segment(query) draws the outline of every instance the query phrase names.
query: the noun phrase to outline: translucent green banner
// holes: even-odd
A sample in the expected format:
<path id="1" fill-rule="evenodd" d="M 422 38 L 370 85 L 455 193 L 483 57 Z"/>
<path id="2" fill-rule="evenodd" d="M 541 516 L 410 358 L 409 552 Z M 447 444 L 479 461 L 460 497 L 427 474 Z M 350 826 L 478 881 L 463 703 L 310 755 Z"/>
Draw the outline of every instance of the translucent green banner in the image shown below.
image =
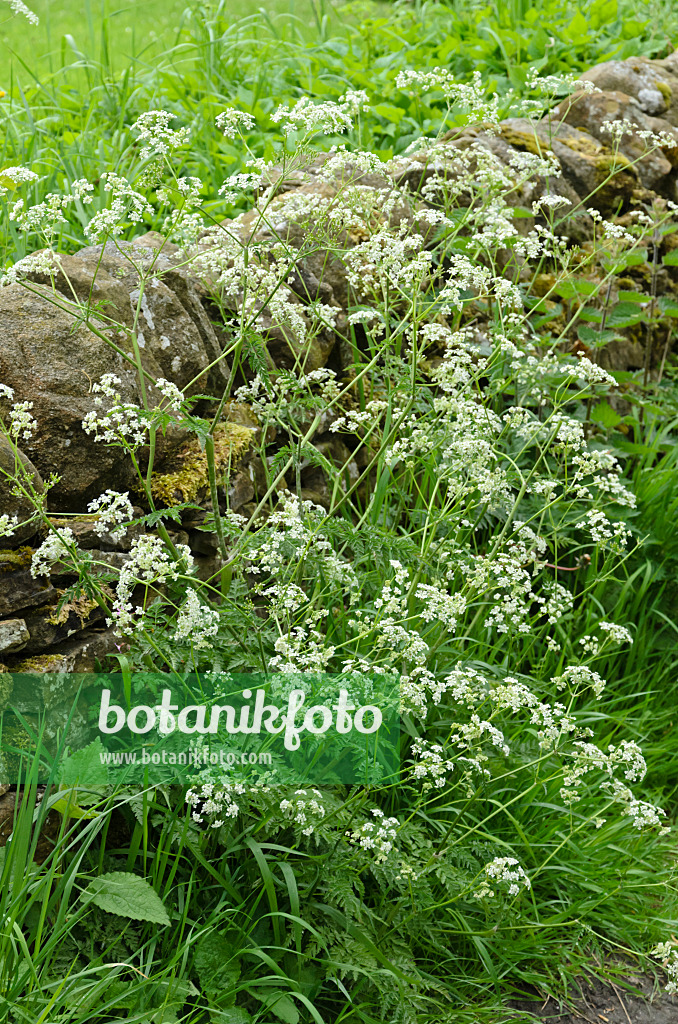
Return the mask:
<path id="1" fill-rule="evenodd" d="M 397 676 L 371 675 L 258 675 L 137 672 L 130 674 L 89 674 L 55 673 L 6 675 L 5 704 L 0 716 L 0 782 L 19 783 L 26 774 L 28 764 L 39 765 L 39 778 L 62 785 L 151 784 L 238 783 L 282 784 L 327 783 L 375 784 L 398 778 L 400 741 L 399 686 Z"/>

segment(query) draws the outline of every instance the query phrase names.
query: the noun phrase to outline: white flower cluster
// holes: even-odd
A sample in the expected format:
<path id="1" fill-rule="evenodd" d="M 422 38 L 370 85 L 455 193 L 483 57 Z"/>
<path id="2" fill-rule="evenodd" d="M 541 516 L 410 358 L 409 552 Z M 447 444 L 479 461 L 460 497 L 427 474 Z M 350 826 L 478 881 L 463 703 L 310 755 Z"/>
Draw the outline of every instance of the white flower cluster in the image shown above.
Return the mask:
<path id="1" fill-rule="evenodd" d="M 342 430 L 352 433 L 363 431 L 365 427 L 376 426 L 381 418 L 388 408 L 388 403 L 380 399 L 373 399 L 366 402 L 364 411 L 356 410 L 349 410 L 343 415 L 336 418 L 329 427 L 330 432 L 336 432 Z"/>
<path id="2" fill-rule="evenodd" d="M 107 625 L 114 625 L 119 635 L 132 635 L 144 628 L 144 606 L 133 607 L 131 598 L 137 585 L 142 584 L 148 593 L 148 588 L 156 588 L 170 581 L 177 580 L 182 569 L 186 574 L 191 572 L 193 565 L 193 558 L 187 545 L 178 545 L 177 549 L 180 561 L 176 562 L 159 537 L 151 535 L 133 539 L 129 558 L 119 573 L 111 618 L 107 619 Z"/>
<path id="3" fill-rule="evenodd" d="M 92 203 L 92 197 L 89 193 L 93 192 L 93 186 L 83 178 L 73 182 L 68 193 L 48 193 L 40 203 L 28 207 L 23 199 L 18 199 L 11 207 L 9 211 L 9 219 L 14 221 L 25 231 L 32 231 L 41 230 L 50 239 L 55 228 L 67 222 L 63 212 L 79 200 L 86 205 Z M 25 256 L 21 262 L 26 269 L 30 265 Z M 7 174 L 3 171 L 1 176 Z"/>
<path id="4" fill-rule="evenodd" d="M 30 411 L 33 407 L 33 402 L 27 401 L 23 401 L 14 404 L 11 409 L 9 415 L 10 420 L 9 433 L 11 437 L 18 441 L 20 439 L 29 440 L 37 430 L 38 425 Z"/>
<path id="5" fill-rule="evenodd" d="M 228 203 L 235 203 L 240 199 L 243 193 L 262 187 L 264 179 L 261 174 L 253 173 L 241 173 L 229 176 L 219 189 L 218 194 Z"/>
<path id="6" fill-rule="evenodd" d="M 102 173 L 101 178 L 110 194 L 111 206 L 101 210 L 93 216 L 85 230 L 88 239 L 93 243 L 101 241 L 108 236 L 117 237 L 124 231 L 126 223 L 140 223 L 146 216 L 152 217 L 154 212 L 146 197 L 134 190 L 128 181 L 115 173 L 107 171 Z"/>
<path id="7" fill-rule="evenodd" d="M 204 815 L 211 818 L 210 827 L 215 829 L 223 826 L 225 818 L 235 818 L 239 812 L 239 806 L 234 797 L 246 793 L 246 787 L 241 783 L 216 785 L 212 782 L 202 784 L 198 789 L 188 789 L 185 799 L 188 805 L 201 808 L 192 812 L 192 819 L 201 825 L 205 821 Z"/>
<path id="8" fill-rule="evenodd" d="M 306 136 L 316 133 L 328 134 L 343 133 L 351 128 L 355 117 L 360 110 L 367 109 L 367 95 L 363 92 L 349 91 L 336 102 L 328 101 L 316 104 L 307 96 L 302 97 L 292 108 L 281 105 L 271 118 L 275 123 L 282 123 L 283 132 L 287 135 L 301 130 Z"/>
<path id="9" fill-rule="evenodd" d="M 577 691 L 584 687 L 590 687 L 597 698 L 601 698 L 607 682 L 596 672 L 584 665 L 566 666 L 561 674 L 552 679 L 559 691 L 568 688 L 572 691 Z"/>
<path id="10" fill-rule="evenodd" d="M 656 957 L 662 960 L 664 969 L 667 973 L 669 980 L 664 990 L 670 995 L 674 995 L 678 994 L 678 952 L 675 947 L 671 942 L 664 942 L 658 944 L 650 950 L 649 955 Z"/>
<path id="11" fill-rule="evenodd" d="M 439 789 L 444 787 L 449 773 L 454 770 L 454 762 L 445 756 L 444 748 L 439 744 L 430 743 L 423 739 L 417 737 L 412 746 L 412 753 L 418 759 L 412 770 L 412 777 L 418 780 L 424 780 L 422 788 L 423 793 L 434 787 Z"/>
<path id="12" fill-rule="evenodd" d="M 229 108 L 216 116 L 215 123 L 218 129 L 228 138 L 233 139 L 243 131 L 248 131 L 254 128 L 256 123 L 252 115 L 234 108 Z"/>
<path id="13" fill-rule="evenodd" d="M 309 501 L 304 501 L 289 493 L 280 494 L 280 505 L 269 516 L 250 549 L 250 572 L 254 574 L 268 573 L 284 583 L 288 572 L 297 573 L 297 562 L 300 557 L 321 565 L 326 579 L 346 590 L 352 590 L 358 588 L 358 581 L 352 565 L 335 554 L 331 543 L 320 531 L 320 525 L 325 517 L 325 510 Z"/>
<path id="14" fill-rule="evenodd" d="M 0 515 L 0 537 L 9 537 L 13 535 L 19 524 L 17 516 L 11 516 L 5 513 L 5 514 Z"/>
<path id="15" fill-rule="evenodd" d="M 660 147 L 664 149 L 671 149 L 678 146 L 678 138 L 672 134 L 664 130 L 657 132 L 647 129 L 641 129 L 637 123 L 625 118 L 611 120 L 602 120 L 600 127 L 601 131 L 611 135 L 618 145 L 626 134 L 642 140 L 652 147 Z"/>
<path id="16" fill-rule="evenodd" d="M 137 133 L 139 141 L 146 143 L 140 154 L 142 161 L 151 157 L 167 156 L 174 150 L 184 145 L 188 142 L 190 134 L 190 128 L 182 128 L 177 131 L 169 127 L 170 123 L 176 119 L 176 115 L 164 110 L 150 110 L 141 114 L 132 126 L 132 130 Z"/>
<path id="17" fill-rule="evenodd" d="M 633 639 L 631 634 L 627 628 L 618 624 L 605 621 L 600 621 L 597 627 L 607 634 L 608 640 L 612 643 L 624 643 L 633 644 Z"/>
<path id="18" fill-rule="evenodd" d="M 82 422 L 84 433 L 95 435 L 95 440 L 114 445 L 120 444 L 133 449 L 146 443 L 148 427 L 142 418 L 142 410 L 137 404 L 123 403 L 119 394 L 115 389 L 121 382 L 120 378 L 113 374 L 104 374 L 99 381 L 91 387 L 96 396 L 93 403 L 100 408 L 103 403 L 102 395 L 112 400 L 113 404 L 107 411 L 102 411 L 98 408 L 88 412 Z"/>
<path id="19" fill-rule="evenodd" d="M 373 808 L 371 812 L 374 820 L 365 822 L 358 828 L 346 833 L 349 840 L 358 844 L 363 850 L 375 851 L 375 860 L 377 864 L 385 862 L 393 850 L 399 824 L 398 819 L 394 817 L 386 817 L 381 809 Z"/>
<path id="20" fill-rule="evenodd" d="M 167 402 L 167 408 L 176 411 L 180 410 L 181 404 L 184 400 L 184 393 L 173 383 L 163 378 L 159 378 L 155 381 L 155 385 Z"/>
<path id="21" fill-rule="evenodd" d="M 15 264 L 5 270 L 0 277 L 0 288 L 13 284 L 19 283 L 27 277 L 33 275 L 47 276 L 52 279 L 62 266 L 60 255 L 48 248 L 27 255 L 18 260 Z"/>
<path id="22" fill-rule="evenodd" d="M 242 317 L 265 332 L 270 329 L 271 319 L 285 332 L 289 331 L 293 339 L 300 343 L 307 338 L 307 324 L 302 306 L 284 282 L 288 275 L 293 259 L 279 249 L 276 258 L 245 248 L 236 234 L 239 225 L 236 219 L 228 233 L 220 227 L 204 234 L 200 243 L 200 249 L 193 254 L 193 267 L 210 279 L 210 287 L 218 287 L 226 304 L 238 309 Z"/>
<path id="23" fill-rule="evenodd" d="M 181 643 L 190 643 L 193 648 L 199 650 L 212 648 L 211 638 L 217 635 L 219 627 L 219 612 L 201 603 L 194 589 L 190 589 L 187 594 L 187 598 L 178 615 L 174 634 L 174 641 Z"/>
<path id="24" fill-rule="evenodd" d="M 405 288 L 421 282 L 428 273 L 432 262 L 432 254 L 423 249 L 423 236 L 410 233 L 408 225 L 402 221 L 396 230 L 386 227 L 373 233 L 369 239 L 356 245 L 347 251 L 344 257 L 347 270 L 347 279 L 359 294 L 366 294 L 370 290 L 381 296 L 387 288 Z"/>
<path id="25" fill-rule="evenodd" d="M 596 509 L 591 509 L 585 513 L 584 519 L 581 525 L 585 526 L 594 542 L 604 548 L 608 547 L 615 551 L 623 550 L 632 534 L 623 522 L 612 523 L 603 511 Z"/>
<path id="26" fill-rule="evenodd" d="M 397 88 L 413 92 L 416 87 L 425 92 L 440 90 L 449 104 L 454 104 L 467 111 L 467 121 L 476 123 L 481 121 L 497 122 L 498 98 L 496 94 L 487 101 L 480 71 L 474 71 L 471 83 L 459 83 L 448 69 L 437 67 L 429 71 L 421 72 L 409 69 L 399 72 L 395 83 Z"/>
<path id="27" fill-rule="evenodd" d="M 94 530 L 98 537 L 103 537 L 110 532 L 115 538 L 121 538 L 125 536 L 127 531 L 121 524 L 132 519 L 135 514 L 129 496 L 129 492 L 121 493 L 110 489 L 89 503 L 87 511 L 97 514 L 98 518 L 94 526 Z"/>
<path id="28" fill-rule="evenodd" d="M 35 578 L 41 575 L 49 575 L 52 566 L 58 562 L 65 562 L 69 565 L 73 565 L 73 557 L 76 541 L 72 530 L 67 527 L 62 527 L 57 531 L 51 532 L 45 541 L 33 552 L 31 566 L 31 575 Z"/>
<path id="29" fill-rule="evenodd" d="M 335 647 L 327 644 L 323 635 L 313 628 L 307 629 L 302 626 L 296 626 L 285 635 L 278 638 L 273 645 L 276 653 L 269 661 L 269 669 L 291 675 L 302 673 L 320 673 L 325 672 L 335 652 Z"/>
<path id="30" fill-rule="evenodd" d="M 305 789 L 299 789 L 294 792 L 291 799 L 284 799 L 280 802 L 279 807 L 284 816 L 292 821 L 295 826 L 300 826 L 302 834 L 308 836 L 312 835 L 318 822 L 325 816 L 325 809 L 322 803 L 322 794 L 316 789 L 312 789 L 310 793 Z"/>
<path id="31" fill-rule="evenodd" d="M 443 624 L 449 632 L 455 632 L 459 618 L 465 613 L 467 600 L 462 594 L 452 594 L 448 593 L 443 582 L 435 584 L 418 584 L 416 591 L 416 597 L 425 603 L 421 613 L 423 620 L 427 622 L 436 620 Z"/>
<path id="32" fill-rule="evenodd" d="M 495 897 L 495 889 L 512 896 L 517 896 L 522 889 L 531 890 L 530 880 L 516 858 L 510 857 L 496 857 L 483 868 L 485 877 L 478 890 L 473 893 L 474 897 L 478 899 Z"/>
<path id="33" fill-rule="evenodd" d="M 603 751 L 592 743 L 577 741 L 573 746 L 570 763 L 565 771 L 560 794 L 565 803 L 569 805 L 581 800 L 580 790 L 586 775 L 593 771 L 603 772 L 607 777 L 600 785 L 601 789 L 606 790 L 614 801 L 624 803 L 627 807 L 624 813 L 628 813 L 635 817 L 635 811 L 642 808 L 628 788 L 615 777 L 617 772 L 622 772 L 627 781 L 642 781 L 646 773 L 646 764 L 639 746 L 633 741 L 622 741 L 619 746 L 609 745 L 607 752 Z"/>
<path id="34" fill-rule="evenodd" d="M 566 197 L 558 195 L 545 194 L 532 203 L 532 213 L 536 216 L 543 212 L 544 207 L 548 210 L 556 210 L 571 205 L 571 200 Z"/>
<path id="35" fill-rule="evenodd" d="M 24 16 L 31 24 L 36 25 L 39 23 L 39 19 L 37 15 L 24 4 L 22 0 L 5 0 L 10 6 L 14 15 L 18 14 Z"/>

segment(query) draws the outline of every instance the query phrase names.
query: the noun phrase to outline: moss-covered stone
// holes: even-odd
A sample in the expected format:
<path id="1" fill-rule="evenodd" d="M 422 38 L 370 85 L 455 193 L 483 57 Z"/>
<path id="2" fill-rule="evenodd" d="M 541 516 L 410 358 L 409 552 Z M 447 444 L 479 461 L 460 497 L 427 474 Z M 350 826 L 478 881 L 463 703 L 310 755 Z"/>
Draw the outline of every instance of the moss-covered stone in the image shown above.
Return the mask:
<path id="1" fill-rule="evenodd" d="M 34 550 L 31 546 L 21 546 L 15 550 L 7 549 L 0 550 L 0 573 L 5 573 L 27 568 L 31 565 L 32 557 Z"/>
<path id="2" fill-rule="evenodd" d="M 163 471 L 153 475 L 151 489 L 155 500 L 168 506 L 181 501 L 196 501 L 204 497 L 209 489 L 208 465 L 206 456 L 197 437 L 188 440 L 171 458 L 169 467 L 163 467 Z M 251 443 L 255 428 L 232 422 L 224 422 L 216 428 L 214 434 L 215 466 L 218 478 L 238 465 Z"/>
<path id="3" fill-rule="evenodd" d="M 654 84 L 666 102 L 667 106 L 671 105 L 673 97 L 673 93 L 669 84 L 661 79 L 657 79 Z"/>
<path id="4" fill-rule="evenodd" d="M 58 669 L 62 659 L 60 653 L 54 653 L 50 654 L 36 655 L 24 659 L 13 666 L 12 671 L 15 673 L 44 673 Z"/>
<path id="5" fill-rule="evenodd" d="M 538 155 L 543 155 L 551 150 L 550 146 L 533 132 L 523 131 L 512 126 L 502 125 L 500 128 L 500 134 L 503 140 L 510 145 L 518 149 L 525 150 Z"/>

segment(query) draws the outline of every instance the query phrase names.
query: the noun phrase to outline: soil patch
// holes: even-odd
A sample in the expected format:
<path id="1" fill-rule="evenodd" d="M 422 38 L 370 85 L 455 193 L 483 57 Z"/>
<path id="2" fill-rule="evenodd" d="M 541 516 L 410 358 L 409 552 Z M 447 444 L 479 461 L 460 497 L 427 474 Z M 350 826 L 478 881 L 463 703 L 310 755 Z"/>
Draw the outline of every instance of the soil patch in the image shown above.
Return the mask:
<path id="1" fill-rule="evenodd" d="M 533 1020 L 548 1022 L 552 1024 L 591 1024 L 678 1024 L 678 997 L 670 997 L 657 987 L 653 978 L 634 975 L 626 979 L 627 983 L 633 986 L 634 991 L 630 991 L 619 983 L 604 982 L 588 976 L 580 981 L 580 994 L 561 1006 L 554 999 L 518 999 L 509 1001 L 508 1008 L 531 1014 Z"/>

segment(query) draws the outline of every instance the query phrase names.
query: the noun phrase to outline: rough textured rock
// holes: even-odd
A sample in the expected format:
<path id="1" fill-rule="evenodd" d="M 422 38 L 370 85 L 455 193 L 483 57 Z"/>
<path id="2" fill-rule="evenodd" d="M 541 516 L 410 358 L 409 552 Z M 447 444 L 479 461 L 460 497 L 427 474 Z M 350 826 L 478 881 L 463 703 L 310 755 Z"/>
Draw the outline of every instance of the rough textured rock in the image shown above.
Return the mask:
<path id="1" fill-rule="evenodd" d="M 128 460 L 120 449 L 107 447 L 85 434 L 82 428 L 82 419 L 94 408 L 91 385 L 107 373 L 115 373 L 123 380 L 119 390 L 124 400 L 139 401 L 134 368 L 83 324 L 77 324 L 71 314 L 57 307 L 54 301 L 67 301 L 43 285 L 31 285 L 31 291 L 19 284 L 0 289 L 0 320 L 4 326 L 0 350 L 0 380 L 14 389 L 16 401 L 33 402 L 32 413 L 39 426 L 31 438 L 21 442 L 24 451 L 44 479 L 56 471 L 61 478 L 49 494 L 51 508 L 76 509 L 108 487 L 125 490 L 131 478 Z"/>
<path id="2" fill-rule="evenodd" d="M 15 390 L 15 401 L 31 401 L 39 430 L 22 444 L 36 471 L 45 478 L 54 471 L 61 477 L 50 493 L 51 509 L 83 510 L 87 501 L 107 488 L 128 489 L 131 479 L 130 461 L 120 449 L 107 447 L 82 431 L 82 419 L 94 408 L 92 387 L 106 372 L 119 375 L 122 400 L 140 404 L 136 367 L 127 360 L 133 345 L 126 331 L 113 329 L 111 319 L 133 328 L 136 305 L 140 302 L 137 336 L 145 369 L 155 377 L 163 377 L 192 392 L 221 394 L 229 373 L 226 364 L 217 361 L 222 350 L 202 305 L 196 285 L 187 273 L 172 266 L 170 258 L 150 250 L 148 246 L 119 245 L 88 247 L 73 256 L 62 256 L 62 270 L 55 278 L 56 291 L 42 284 L 6 287 L 0 293 L 0 318 L 3 324 L 3 343 L 0 349 L 0 379 Z M 76 305 L 67 297 L 73 295 L 96 308 L 91 330 L 78 319 Z M 139 274 L 132 264 L 147 267 L 152 260 L 156 273 L 140 297 Z M 171 435 L 159 441 L 158 458 L 163 455 L 177 439 Z M 0 506 L 12 501 L 0 486 Z M 159 397 L 149 384 L 149 399 Z M 8 458 L 0 451 L 0 463 Z"/>
<path id="3" fill-rule="evenodd" d="M 6 660 L 7 667 L 14 673 L 28 673 L 32 674 L 55 673 L 91 673 L 106 665 L 105 657 L 120 647 L 120 640 L 115 634 L 113 628 L 98 631 L 86 630 L 78 636 L 61 643 L 55 650 L 23 658 L 23 653 L 16 658 Z"/>
<path id="4" fill-rule="evenodd" d="M 7 478 L 15 476 L 16 460 L 14 449 L 4 437 L 0 436 L 0 515 L 16 516 L 21 524 L 33 515 L 33 507 L 28 498 L 21 494 L 15 494 Z M 32 523 L 27 523 L 16 528 L 11 536 L 2 538 L 2 542 L 13 548 L 23 544 L 33 536 L 36 530 Z M 40 495 L 44 494 L 44 484 L 37 470 L 25 454 L 19 449 L 18 454 L 31 485 L 36 493 Z"/>
<path id="5" fill-rule="evenodd" d="M 553 114 L 575 128 L 584 128 L 592 137 L 609 146 L 612 137 L 603 127 L 604 122 L 624 119 L 633 123 L 642 131 L 648 131 L 658 134 L 662 132 L 674 139 L 678 146 L 678 129 L 664 119 L 647 114 L 638 101 L 622 92 L 613 91 L 601 93 L 577 93 L 556 107 Z M 637 130 L 626 134 L 620 139 L 619 150 L 628 160 L 637 161 L 638 175 L 643 186 L 666 195 L 675 194 L 675 180 L 671 177 L 678 163 L 677 150 L 670 147 L 659 148 L 651 147 L 639 136 Z"/>
<path id="6" fill-rule="evenodd" d="M 663 60 L 653 60 L 641 57 L 622 61 L 614 60 L 597 65 L 579 76 L 583 80 L 591 81 L 604 92 L 620 92 L 636 100 L 643 111 L 649 115 L 661 117 L 678 126 L 678 50 Z"/>
<path id="7" fill-rule="evenodd" d="M 21 619 L 5 619 L 0 622 L 0 652 L 11 652 L 20 650 L 26 647 L 27 642 L 30 637 L 25 620 Z"/>
<path id="8" fill-rule="evenodd" d="M 25 626 L 29 632 L 23 647 L 25 654 L 38 653 L 69 637 L 95 623 L 103 617 L 102 609 L 95 603 L 82 598 L 76 601 L 66 602 L 59 608 L 58 603 L 44 607 L 30 614 L 25 614 Z"/>
<path id="9" fill-rule="evenodd" d="M 610 147 L 587 133 L 573 128 L 567 123 L 545 119 L 535 124 L 526 119 L 514 118 L 501 123 L 501 138 L 516 149 L 534 152 L 537 145 L 542 151 L 552 150 L 561 165 L 563 178 L 581 200 L 607 214 L 617 211 L 620 205 L 626 207 L 630 198 L 640 186 L 639 174 L 623 154 L 616 155 Z"/>
<path id="10" fill-rule="evenodd" d="M 4 616 L 11 615 L 24 609 L 38 607 L 56 598 L 56 590 L 50 583 L 43 578 L 35 579 L 31 576 L 29 569 L 18 567 L 13 563 L 1 560 L 9 552 L 0 552 L 0 615 Z"/>
<path id="11" fill-rule="evenodd" d="M 102 323 L 113 321 L 130 330 L 135 328 L 144 363 L 150 373 L 172 381 L 183 390 L 192 384 L 191 392 L 204 392 L 214 385 L 220 394 L 228 378 L 228 370 L 223 361 L 208 371 L 207 367 L 222 354 L 215 334 L 202 306 L 194 277 L 174 265 L 169 254 L 155 252 L 146 245 L 108 242 L 105 246 L 86 247 L 73 255 L 60 257 L 62 270 L 55 277 L 55 287 L 65 295 L 75 294 L 79 301 L 101 309 Z M 131 350 L 124 332 L 115 331 L 115 341 L 127 351 Z M 153 273 L 141 291 L 140 274 Z"/>

